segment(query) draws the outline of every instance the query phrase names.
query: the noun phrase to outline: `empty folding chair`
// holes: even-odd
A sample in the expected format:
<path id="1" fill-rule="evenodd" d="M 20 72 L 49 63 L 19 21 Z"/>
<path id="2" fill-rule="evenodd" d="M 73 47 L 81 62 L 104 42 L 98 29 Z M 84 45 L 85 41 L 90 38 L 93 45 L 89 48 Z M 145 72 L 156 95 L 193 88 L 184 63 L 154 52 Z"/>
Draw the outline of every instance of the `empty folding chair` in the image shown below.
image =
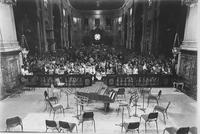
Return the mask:
<path id="1" fill-rule="evenodd" d="M 96 132 L 95 126 L 94 113 L 92 112 L 84 112 L 82 116 L 81 116 L 79 120 L 79 124 L 82 123 L 82 133 L 83 131 L 83 123 L 86 121 L 92 121 L 94 125 L 94 132 Z"/>
<path id="2" fill-rule="evenodd" d="M 167 118 L 168 118 L 167 114 L 168 116 L 167 111 L 168 109 L 170 104 L 172 103 L 169 101 L 167 106 L 165 107 L 164 107 L 157 105 L 155 106 L 153 111 L 155 112 L 156 111 L 161 112 L 163 115 L 165 124 L 166 124 L 165 115 L 165 113 Z"/>
<path id="3" fill-rule="evenodd" d="M 157 125 L 158 112 L 154 112 L 152 113 L 141 115 L 140 120 L 141 122 L 141 117 L 145 122 L 145 132 L 147 130 L 146 127 L 146 123 L 155 121 L 156 125 L 157 132 L 158 134 L 158 123 Z"/>
<path id="4" fill-rule="evenodd" d="M 58 104 L 52 105 L 50 101 L 48 100 L 45 101 L 49 104 L 50 108 L 50 114 L 51 116 L 51 111 L 53 111 L 53 118 L 54 120 L 55 116 L 56 111 L 60 110 L 63 114 L 64 116 L 64 107 L 60 104 Z"/>
<path id="5" fill-rule="evenodd" d="M 62 121 L 59 121 L 59 126 L 60 132 L 65 132 L 65 129 L 68 133 L 68 131 L 71 132 L 73 131 L 74 127 L 76 127 L 76 132 L 78 132 L 77 125 L 74 123 L 70 123 Z"/>
<path id="6" fill-rule="evenodd" d="M 6 119 L 6 131 L 7 131 L 11 130 L 9 129 L 15 127 L 19 125 L 21 126 L 21 131 L 23 131 L 23 127 L 22 120 L 20 117 L 16 116 L 17 117 L 14 117 Z"/>
<path id="7" fill-rule="evenodd" d="M 51 129 L 52 131 L 55 130 L 59 132 L 59 130 L 55 121 L 53 120 L 45 120 L 46 128 L 46 133 L 48 129 Z"/>
<path id="8" fill-rule="evenodd" d="M 140 122 L 131 122 L 129 123 L 123 123 L 123 128 L 124 126 L 125 130 L 126 133 L 130 131 L 132 132 L 136 130 L 137 130 L 139 134 L 139 130 Z"/>
<path id="9" fill-rule="evenodd" d="M 161 89 L 160 91 L 159 91 L 157 96 L 155 95 L 149 94 L 148 99 L 147 105 L 148 103 L 147 107 L 149 104 L 150 99 L 151 100 L 155 100 L 157 103 L 158 104 L 159 104 L 158 101 L 159 100 L 162 93 Z"/>
<path id="10" fill-rule="evenodd" d="M 169 134 L 188 134 L 189 130 L 189 127 L 181 127 L 178 129 L 174 127 L 168 127 L 164 129 L 163 134 L 165 134 L 166 130 L 168 133 Z"/>

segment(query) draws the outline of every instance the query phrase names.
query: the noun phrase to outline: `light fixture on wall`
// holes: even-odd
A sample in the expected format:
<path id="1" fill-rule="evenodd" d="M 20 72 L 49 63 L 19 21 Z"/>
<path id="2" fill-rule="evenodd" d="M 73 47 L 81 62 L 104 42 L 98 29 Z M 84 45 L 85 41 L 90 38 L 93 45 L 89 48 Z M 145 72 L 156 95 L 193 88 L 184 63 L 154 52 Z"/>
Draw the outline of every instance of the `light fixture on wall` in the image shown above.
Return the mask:
<path id="1" fill-rule="evenodd" d="M 146 0 L 148 1 L 148 5 L 151 6 L 152 4 L 152 0 Z"/>
<path id="2" fill-rule="evenodd" d="M 130 8 L 130 17 L 132 14 L 132 8 Z"/>
<path id="3" fill-rule="evenodd" d="M 66 14 L 65 9 L 63 9 L 63 16 L 67 15 Z"/>
<path id="4" fill-rule="evenodd" d="M 118 19 L 118 23 L 121 24 L 122 20 L 122 17 L 119 17 Z"/>
<path id="5" fill-rule="evenodd" d="M 78 20 L 78 18 L 74 17 L 73 18 L 73 22 L 76 24 Z"/>
<path id="6" fill-rule="evenodd" d="M 47 9 L 48 5 L 48 0 L 44 0 L 44 5 Z"/>

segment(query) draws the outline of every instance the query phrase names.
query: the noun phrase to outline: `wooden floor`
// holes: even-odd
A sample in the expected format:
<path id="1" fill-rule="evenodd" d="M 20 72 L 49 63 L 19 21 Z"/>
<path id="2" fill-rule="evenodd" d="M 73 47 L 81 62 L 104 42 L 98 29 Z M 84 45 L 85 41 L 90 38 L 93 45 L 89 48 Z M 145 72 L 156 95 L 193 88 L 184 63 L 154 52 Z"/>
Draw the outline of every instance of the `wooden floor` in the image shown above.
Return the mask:
<path id="1" fill-rule="evenodd" d="M 38 88 L 34 91 L 27 91 L 17 95 L 11 96 L 1 101 L 0 102 L 0 131 L 5 131 L 6 127 L 5 122 L 6 119 L 11 117 L 18 116 L 22 118 L 23 125 L 26 132 L 45 132 L 45 120 L 53 120 L 53 114 L 49 115 L 49 111 L 45 111 L 45 105 L 43 93 L 46 88 Z M 165 107 L 170 100 L 171 104 L 168 110 L 168 117 L 166 125 L 164 122 L 162 113 L 158 115 L 158 124 L 159 134 L 162 134 L 165 127 L 169 127 L 174 126 L 174 127 L 197 126 L 196 122 L 197 120 L 197 102 L 189 97 L 173 88 L 152 88 L 152 94 L 157 94 L 159 90 L 162 90 L 162 94 L 158 104 Z M 113 134 L 118 134 L 125 133 L 124 130 L 122 132 L 120 127 L 115 124 L 120 124 L 122 121 L 122 109 L 118 114 L 117 110 L 119 106 L 119 102 L 111 103 L 110 106 L 110 112 L 103 112 L 103 103 L 97 102 L 93 102 L 84 108 L 85 111 L 93 111 L 96 124 L 96 134 L 106 134 L 104 133 Z M 70 109 L 65 109 L 65 116 L 61 113 L 57 113 L 55 117 L 55 121 L 66 121 L 76 123 L 78 124 L 78 120 L 73 116 L 76 116 L 76 107 L 75 103 L 74 94 L 69 95 L 69 101 Z M 140 105 L 137 109 L 138 116 L 145 114 L 152 112 L 154 107 L 156 103 L 152 101 L 148 107 L 147 106 L 147 98 L 145 96 L 145 101 L 144 105 L 146 109 L 146 112 L 140 111 L 141 106 L 142 108 L 143 100 L 141 96 L 138 103 Z M 76 88 L 72 89 L 73 92 L 77 91 L 92 92 L 97 92 L 100 87 L 104 86 L 100 81 L 90 87 L 80 88 Z M 124 122 L 134 122 L 139 121 L 139 117 L 129 117 L 126 108 L 124 111 Z M 156 134 L 156 127 L 154 122 L 147 124 L 147 130 L 146 134 Z M 84 125 L 84 129 L 83 133 L 94 133 L 93 128 L 93 124 L 90 122 L 86 122 Z M 67 105 L 67 98 L 65 94 L 61 92 L 61 98 L 59 101 L 65 108 Z M 131 90 L 135 90 L 138 88 L 126 88 L 126 101 L 128 102 L 130 96 L 128 92 Z M 144 127 L 144 121 L 142 120 L 140 124 L 140 134 L 145 134 Z M 12 131 L 19 131 L 21 127 L 17 127 L 12 129 Z M 132 116 L 135 112 L 134 106 L 131 110 L 131 114 Z M 81 133 L 81 125 L 78 125 L 78 132 Z M 77 133 L 74 130 L 73 133 Z"/>

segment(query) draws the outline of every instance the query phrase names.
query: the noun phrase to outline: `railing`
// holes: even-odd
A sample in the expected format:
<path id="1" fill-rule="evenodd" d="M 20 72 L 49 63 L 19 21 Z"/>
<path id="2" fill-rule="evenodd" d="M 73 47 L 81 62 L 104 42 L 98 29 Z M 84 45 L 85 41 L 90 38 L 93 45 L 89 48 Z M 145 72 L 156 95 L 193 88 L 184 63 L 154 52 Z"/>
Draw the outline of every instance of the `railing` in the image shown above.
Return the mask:
<path id="1" fill-rule="evenodd" d="M 107 76 L 103 78 L 104 83 L 111 87 L 171 87 L 172 85 L 173 79 L 172 75 L 153 74 L 143 75 L 145 74 L 138 74 L 136 75 L 107 75 Z"/>
<path id="2" fill-rule="evenodd" d="M 21 77 L 21 82 L 26 85 L 24 86 L 41 87 L 50 87 L 51 83 L 54 83 L 54 86 L 57 87 L 78 87 L 91 86 L 92 84 L 92 75 L 26 75 Z M 56 81 L 57 78 L 59 78 L 60 82 L 64 84 L 62 85 L 56 85 L 55 81 Z"/>

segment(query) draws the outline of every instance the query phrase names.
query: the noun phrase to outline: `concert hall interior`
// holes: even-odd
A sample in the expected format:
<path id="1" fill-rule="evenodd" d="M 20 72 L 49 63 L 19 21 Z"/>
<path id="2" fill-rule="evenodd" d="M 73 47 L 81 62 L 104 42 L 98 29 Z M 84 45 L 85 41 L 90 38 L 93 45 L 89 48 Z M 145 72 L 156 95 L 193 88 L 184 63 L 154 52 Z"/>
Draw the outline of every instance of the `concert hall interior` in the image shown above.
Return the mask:
<path id="1" fill-rule="evenodd" d="M 197 67 L 198 55 L 198 33 L 200 27 L 198 21 L 200 8 L 198 0 L 0 0 L 0 61 L 1 65 L 0 74 L 0 132 L 7 133 L 56 133 L 65 132 L 69 133 L 114 134 L 134 133 L 147 134 L 197 134 L 199 130 L 198 127 L 199 118 L 198 113 L 198 71 Z"/>

